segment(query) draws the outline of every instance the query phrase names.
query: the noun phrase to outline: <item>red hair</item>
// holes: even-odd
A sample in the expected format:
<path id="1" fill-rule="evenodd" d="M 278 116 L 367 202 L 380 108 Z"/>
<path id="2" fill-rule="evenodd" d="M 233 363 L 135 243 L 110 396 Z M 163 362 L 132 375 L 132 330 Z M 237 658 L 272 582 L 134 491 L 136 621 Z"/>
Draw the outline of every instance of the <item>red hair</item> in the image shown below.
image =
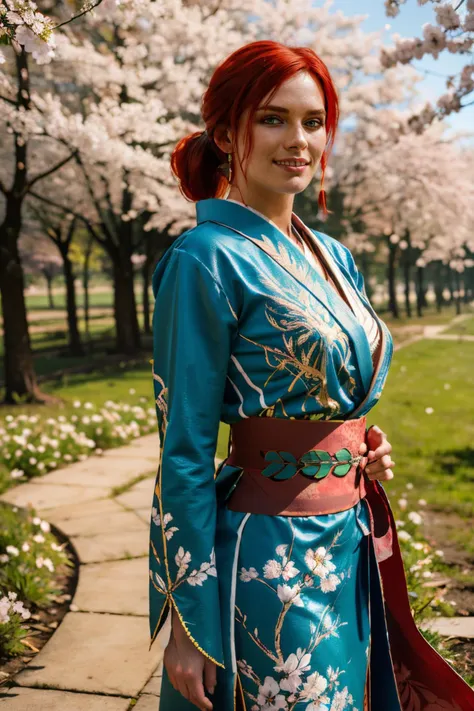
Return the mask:
<path id="1" fill-rule="evenodd" d="M 339 115 L 339 103 L 336 89 L 327 67 L 314 51 L 305 47 L 291 47 L 269 40 L 263 40 L 250 43 L 236 50 L 215 69 L 202 100 L 201 112 L 206 128 L 206 132 L 196 132 L 185 137 L 178 142 L 171 156 L 171 170 L 179 180 L 181 193 L 191 201 L 224 196 L 229 184 L 227 180 L 218 169 L 219 165 L 227 162 L 227 155 L 217 147 L 213 139 L 214 130 L 219 124 L 228 127 L 237 135 L 239 121 L 244 111 L 249 110 L 245 139 L 246 153 L 244 159 L 250 155 L 253 147 L 251 129 L 256 111 L 265 96 L 271 92 L 268 103 L 281 85 L 301 71 L 308 73 L 321 84 L 325 99 L 327 141 L 321 160 L 322 173 L 319 200 L 319 207 L 327 213 L 325 192 L 323 188 L 328 156 L 334 141 Z"/>

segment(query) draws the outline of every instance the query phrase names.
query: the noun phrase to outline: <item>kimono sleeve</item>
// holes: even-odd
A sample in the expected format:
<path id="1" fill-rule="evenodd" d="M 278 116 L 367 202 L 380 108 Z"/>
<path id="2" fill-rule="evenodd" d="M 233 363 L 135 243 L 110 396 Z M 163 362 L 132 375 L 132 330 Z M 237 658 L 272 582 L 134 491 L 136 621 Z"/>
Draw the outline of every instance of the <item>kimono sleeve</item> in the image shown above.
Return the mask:
<path id="1" fill-rule="evenodd" d="M 163 624 L 170 605 L 174 607 L 190 638 L 199 650 L 218 665 L 223 666 L 223 657 L 217 575 L 214 548 L 216 518 L 215 467 L 215 454 L 228 365 L 233 338 L 237 329 L 237 318 L 222 288 L 205 265 L 190 253 L 175 247 L 155 289 L 156 299 L 153 320 L 153 381 L 161 445 L 159 469 L 157 474 L 150 527 L 150 630 L 152 643 Z"/>

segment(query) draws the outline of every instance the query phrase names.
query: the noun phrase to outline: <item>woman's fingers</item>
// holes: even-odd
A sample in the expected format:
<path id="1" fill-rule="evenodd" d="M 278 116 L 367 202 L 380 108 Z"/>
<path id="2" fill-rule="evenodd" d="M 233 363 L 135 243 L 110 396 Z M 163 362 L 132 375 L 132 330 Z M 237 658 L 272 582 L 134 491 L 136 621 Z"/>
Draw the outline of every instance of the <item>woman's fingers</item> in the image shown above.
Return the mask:
<path id="1" fill-rule="evenodd" d="M 394 463 L 389 457 L 388 460 L 378 462 L 374 462 L 369 465 L 365 467 L 365 473 L 369 479 L 374 480 L 388 480 L 393 478 L 394 476 L 392 469 L 395 465 L 395 461 Z M 385 475 L 389 472 L 388 476 Z"/>
<path id="2" fill-rule="evenodd" d="M 204 667 L 204 683 L 207 690 L 211 694 L 213 694 L 215 689 L 216 683 L 216 665 L 207 658 Z"/>
<path id="3" fill-rule="evenodd" d="M 198 679 L 195 675 L 190 674 L 186 677 L 186 685 L 189 692 L 189 700 L 196 706 L 203 711 L 212 711 L 213 706 L 209 699 L 205 695 L 204 687 L 202 679 Z"/>

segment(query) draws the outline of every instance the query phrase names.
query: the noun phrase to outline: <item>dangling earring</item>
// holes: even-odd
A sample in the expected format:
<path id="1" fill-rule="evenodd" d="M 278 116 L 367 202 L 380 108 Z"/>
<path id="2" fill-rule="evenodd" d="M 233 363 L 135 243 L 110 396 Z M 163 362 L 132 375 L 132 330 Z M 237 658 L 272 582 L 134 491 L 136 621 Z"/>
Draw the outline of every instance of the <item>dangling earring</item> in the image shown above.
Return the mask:
<path id="1" fill-rule="evenodd" d="M 328 214 L 327 203 L 327 194 L 324 188 L 325 168 L 323 168 L 320 184 L 320 188 L 318 200 L 318 206 L 325 216 Z"/>
<path id="2" fill-rule="evenodd" d="M 220 172 L 227 180 L 230 183 L 232 179 L 232 155 L 230 152 L 227 156 L 227 163 L 223 163 L 218 166 Z"/>

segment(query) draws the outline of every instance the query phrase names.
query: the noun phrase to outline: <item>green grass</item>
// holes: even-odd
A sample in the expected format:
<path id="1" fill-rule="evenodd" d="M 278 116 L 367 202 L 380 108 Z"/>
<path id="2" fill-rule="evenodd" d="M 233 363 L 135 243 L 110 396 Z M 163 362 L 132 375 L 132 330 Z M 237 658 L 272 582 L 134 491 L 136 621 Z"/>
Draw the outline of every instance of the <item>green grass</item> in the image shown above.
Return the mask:
<path id="1" fill-rule="evenodd" d="M 423 310 L 423 317 L 416 316 L 416 308 L 413 308 L 413 316 L 409 319 L 405 314 L 402 304 L 399 302 L 400 314 L 400 319 L 394 319 L 389 312 L 383 312 L 382 310 L 376 309 L 389 328 L 394 328 L 406 326 L 418 326 L 423 327 L 429 325 L 441 325 L 450 321 L 456 316 L 456 312 L 455 305 L 444 306 L 441 312 L 438 313 L 435 306 L 431 305 Z M 467 304 L 462 304 L 462 313 L 473 313 L 473 307 Z"/>
<path id="2" fill-rule="evenodd" d="M 450 329 L 446 330 L 444 333 L 448 334 L 461 335 L 469 335 L 474 336 L 474 317 L 473 317 L 453 325 Z"/>
<path id="3" fill-rule="evenodd" d="M 0 410 L 0 419 L 8 414 L 17 415 L 21 413 L 45 415 L 45 417 L 66 414 L 66 410 L 72 407 L 73 400 L 89 401 L 97 405 L 102 405 L 108 399 L 123 402 L 136 402 L 138 397 L 147 397 L 147 402 L 144 406 L 154 406 L 153 388 L 150 365 L 147 358 L 143 357 L 142 361 L 137 365 L 129 368 L 124 361 L 122 367 L 113 364 L 105 374 L 101 369 L 85 374 L 64 375 L 59 381 L 46 382 L 42 386 L 42 390 L 61 398 L 63 403 L 60 414 L 58 405 L 38 405 L 2 406 Z M 132 398 L 129 392 L 130 388 L 136 391 Z"/>
<path id="4" fill-rule="evenodd" d="M 29 327 L 33 326 L 37 328 L 41 327 L 41 330 L 48 331 L 51 327 L 67 329 L 67 318 L 63 311 L 56 311 L 58 312 L 52 311 L 48 312 L 52 315 L 48 318 L 41 318 L 29 317 Z M 105 315 L 101 310 L 97 309 L 98 313 L 94 313 L 92 309 L 89 316 L 89 322 L 101 321 L 106 318 L 110 319 L 113 318 L 113 310 L 109 308 Z M 82 329 L 84 322 L 82 310 L 78 310 L 78 321 Z"/>
<path id="5" fill-rule="evenodd" d="M 113 307 L 113 291 L 111 287 L 109 290 L 97 292 L 92 291 L 89 296 L 89 303 L 91 307 Z M 27 310 L 49 310 L 49 300 L 47 294 L 33 294 L 26 297 Z M 66 296 L 64 291 L 53 294 L 53 302 L 56 309 L 66 309 Z M 135 290 L 135 296 L 137 304 L 142 304 L 142 289 L 140 283 Z M 83 293 L 82 289 L 77 289 L 76 296 L 77 304 L 78 308 L 83 306 Z M 152 295 L 150 289 L 150 298 L 152 301 Z"/>
<path id="6" fill-rule="evenodd" d="M 474 515 L 474 369 L 474 343 L 422 340 L 395 353 L 385 389 L 379 404 L 368 416 L 368 424 L 378 424 L 385 432 L 393 447 L 392 455 L 396 465 L 394 469 L 395 479 L 387 485 L 388 495 L 398 496 L 407 482 L 412 483 L 418 498 L 423 498 L 435 509 L 456 512 L 468 522 Z M 460 542 L 466 550 L 474 553 L 474 529 L 466 524 L 463 528 Z M 434 412 L 428 415 L 424 409 L 432 407 Z"/>

